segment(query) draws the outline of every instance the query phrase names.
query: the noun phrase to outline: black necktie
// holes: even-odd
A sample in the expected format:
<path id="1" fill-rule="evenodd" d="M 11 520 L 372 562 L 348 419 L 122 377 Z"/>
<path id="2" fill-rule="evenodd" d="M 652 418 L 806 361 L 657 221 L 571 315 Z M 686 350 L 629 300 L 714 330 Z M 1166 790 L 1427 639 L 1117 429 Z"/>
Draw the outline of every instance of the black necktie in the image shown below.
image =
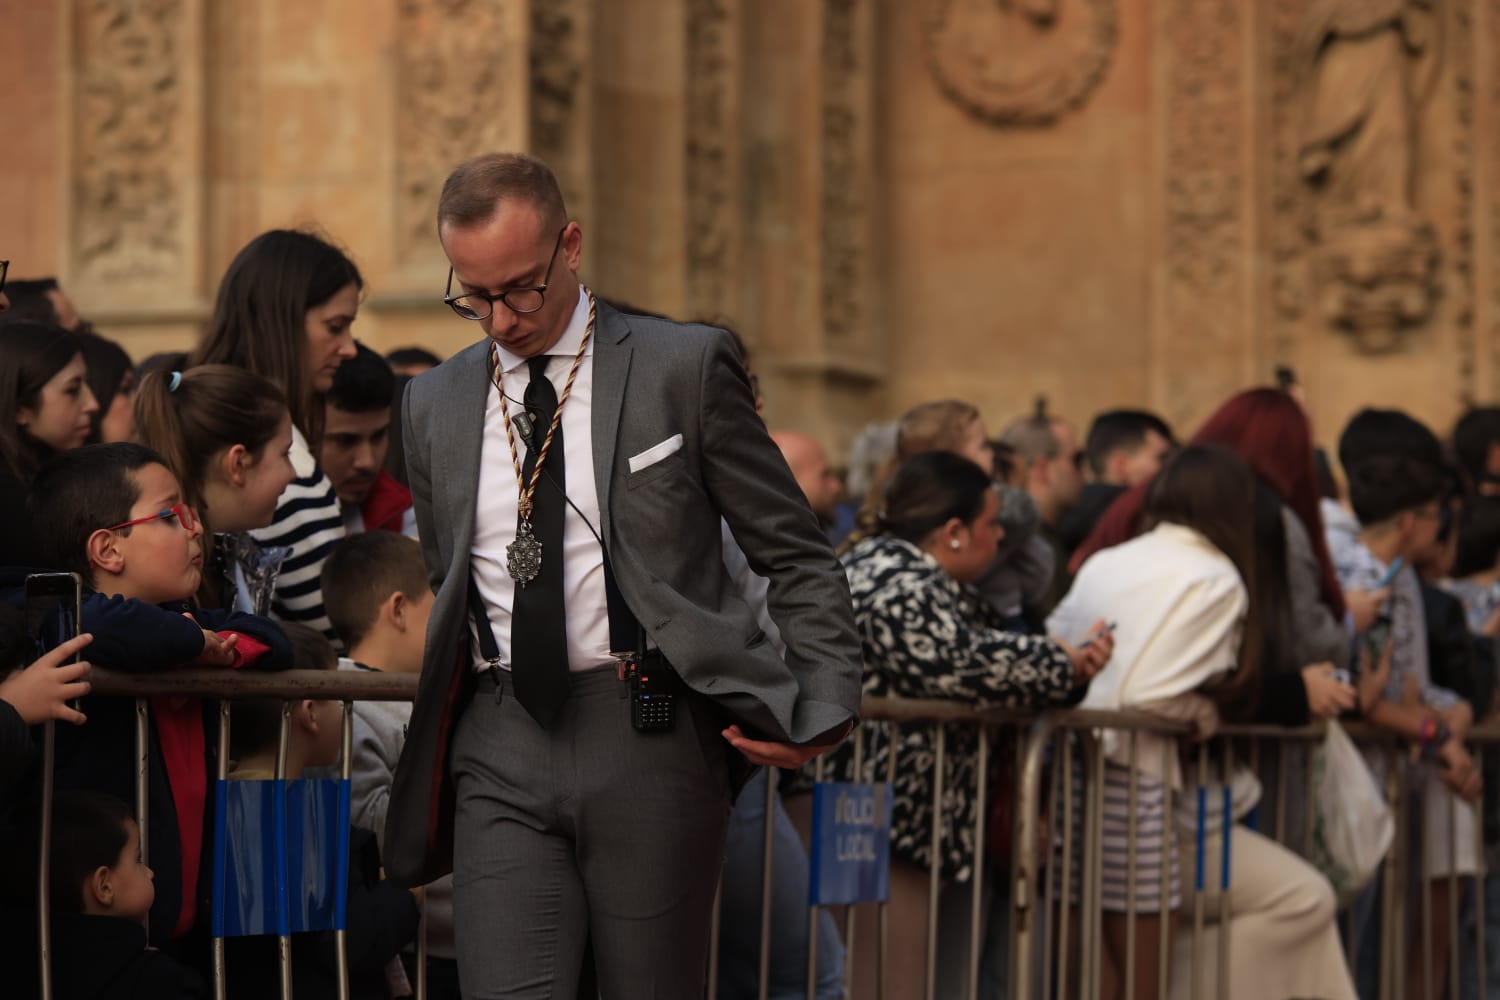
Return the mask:
<path id="1" fill-rule="evenodd" d="M 537 576 L 524 586 L 516 585 L 512 619 L 511 658 L 515 693 L 521 704 L 544 729 L 550 727 L 569 692 L 569 660 L 565 626 L 564 565 L 565 451 L 561 425 L 553 437 L 533 498 L 531 521 L 536 540 L 541 544 L 541 567 Z M 529 482 L 558 405 L 557 393 L 545 372 L 548 356 L 530 358 L 530 381 L 523 400 L 534 424 L 523 465 L 523 481 Z"/>

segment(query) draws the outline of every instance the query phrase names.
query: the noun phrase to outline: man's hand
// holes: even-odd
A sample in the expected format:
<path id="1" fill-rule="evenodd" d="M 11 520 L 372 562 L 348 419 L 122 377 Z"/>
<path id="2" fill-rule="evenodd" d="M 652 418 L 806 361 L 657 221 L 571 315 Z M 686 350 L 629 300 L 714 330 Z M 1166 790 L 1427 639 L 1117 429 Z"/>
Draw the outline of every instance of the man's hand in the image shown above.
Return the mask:
<path id="1" fill-rule="evenodd" d="M 833 746 L 814 747 L 753 740 L 745 736 L 738 725 L 732 725 L 722 730 L 721 735 L 752 763 L 761 766 L 795 769 Z"/>
<path id="2" fill-rule="evenodd" d="M 1348 710 L 1354 708 L 1359 699 L 1354 687 L 1339 680 L 1334 675 L 1334 668 L 1330 662 L 1305 666 L 1301 672 L 1311 715 L 1320 719 L 1331 719 Z"/>
<path id="3" fill-rule="evenodd" d="M 25 723 L 31 725 L 53 720 L 64 721 L 77 725 L 86 722 L 84 714 L 71 708 L 68 703 L 89 694 L 90 686 L 85 679 L 91 668 L 87 662 L 73 664 L 65 662 L 92 641 L 92 635 L 85 633 L 59 645 L 24 669 L 16 672 L 0 682 L 0 699 L 12 705 Z"/>
<path id="4" fill-rule="evenodd" d="M 1456 739 L 1450 739 L 1438 750 L 1437 761 L 1440 767 L 1440 779 L 1454 792 L 1466 800 L 1472 802 L 1478 800 L 1482 792 L 1482 782 L 1480 772 L 1462 743 Z"/>
<path id="5" fill-rule="evenodd" d="M 1372 591 L 1357 589 L 1346 590 L 1344 594 L 1346 606 L 1351 614 L 1356 633 L 1363 634 L 1373 625 L 1382 606 L 1391 596 L 1390 587 Z"/>

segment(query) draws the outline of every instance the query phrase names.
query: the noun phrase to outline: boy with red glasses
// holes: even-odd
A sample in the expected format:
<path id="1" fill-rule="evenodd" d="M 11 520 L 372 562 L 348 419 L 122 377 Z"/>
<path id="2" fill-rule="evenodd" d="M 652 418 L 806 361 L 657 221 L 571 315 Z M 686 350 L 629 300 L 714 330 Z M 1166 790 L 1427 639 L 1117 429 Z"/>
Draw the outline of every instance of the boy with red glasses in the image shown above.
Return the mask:
<path id="1" fill-rule="evenodd" d="M 264 617 L 191 606 L 202 572 L 201 526 L 193 509 L 182 502 L 179 484 L 158 453 L 135 443 L 88 445 L 55 456 L 36 476 L 31 499 L 39 541 L 52 567 L 77 572 L 83 579 L 82 627 L 94 636 L 88 659 L 99 668 L 135 672 L 157 671 L 188 665 L 282 669 L 292 666 L 292 648 L 280 626 Z M 211 763 L 204 702 L 189 698 L 149 698 L 148 843 L 156 890 L 150 923 L 151 941 L 158 946 L 188 933 L 207 900 L 201 862 L 208 833 L 205 820 Z M 93 788 L 135 802 L 134 703 L 120 698 L 85 698 L 86 725 L 58 732 L 57 787 Z"/>

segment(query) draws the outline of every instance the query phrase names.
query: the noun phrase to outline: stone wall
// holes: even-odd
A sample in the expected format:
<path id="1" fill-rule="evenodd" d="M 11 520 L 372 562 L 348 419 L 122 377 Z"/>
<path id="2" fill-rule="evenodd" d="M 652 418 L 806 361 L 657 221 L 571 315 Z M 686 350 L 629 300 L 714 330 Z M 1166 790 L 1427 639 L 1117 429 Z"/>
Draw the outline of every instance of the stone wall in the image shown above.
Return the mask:
<path id="1" fill-rule="evenodd" d="M 437 187 L 452 163 L 486 149 L 527 147 L 553 162 L 585 234 L 585 278 L 600 291 L 644 308 L 733 324 L 751 345 L 774 424 L 806 428 L 840 446 L 864 421 L 949 394 L 978 402 L 994 430 L 1045 394 L 1055 411 L 1081 421 L 1106 405 L 1154 406 L 1187 432 L 1224 396 L 1290 363 L 1306 383 L 1320 436 L 1328 439 L 1357 405 L 1401 405 L 1445 428 L 1465 401 L 1493 399 L 1500 379 L 1500 76 L 1500 1 L 1468 0 L 942 0 L 261 0 L 253 5 L 191 0 L 1 0 L 0 249 L 18 276 L 57 272 L 88 315 L 136 355 L 189 343 L 208 312 L 217 278 L 245 240 L 267 227 L 315 225 L 353 252 L 370 284 L 357 333 L 378 348 L 416 341 L 452 351 L 474 334 L 438 304 L 445 269 L 431 221 Z"/>

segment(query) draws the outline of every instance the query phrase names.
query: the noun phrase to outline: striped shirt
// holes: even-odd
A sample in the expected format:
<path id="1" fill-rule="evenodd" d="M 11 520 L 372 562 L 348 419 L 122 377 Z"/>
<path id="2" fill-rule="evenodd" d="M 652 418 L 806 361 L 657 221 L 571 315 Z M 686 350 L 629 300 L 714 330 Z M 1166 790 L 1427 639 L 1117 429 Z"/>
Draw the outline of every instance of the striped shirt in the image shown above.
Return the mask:
<path id="1" fill-rule="evenodd" d="M 272 525 L 250 533 L 261 546 L 273 545 L 290 547 L 291 552 L 281 566 L 271 612 L 280 620 L 301 623 L 320 630 L 340 649 L 340 644 L 325 611 L 321 590 L 321 572 L 325 560 L 345 535 L 344 523 L 338 499 L 331 483 L 320 469 L 301 432 L 294 427 L 290 457 L 297 477 L 280 495 Z"/>

